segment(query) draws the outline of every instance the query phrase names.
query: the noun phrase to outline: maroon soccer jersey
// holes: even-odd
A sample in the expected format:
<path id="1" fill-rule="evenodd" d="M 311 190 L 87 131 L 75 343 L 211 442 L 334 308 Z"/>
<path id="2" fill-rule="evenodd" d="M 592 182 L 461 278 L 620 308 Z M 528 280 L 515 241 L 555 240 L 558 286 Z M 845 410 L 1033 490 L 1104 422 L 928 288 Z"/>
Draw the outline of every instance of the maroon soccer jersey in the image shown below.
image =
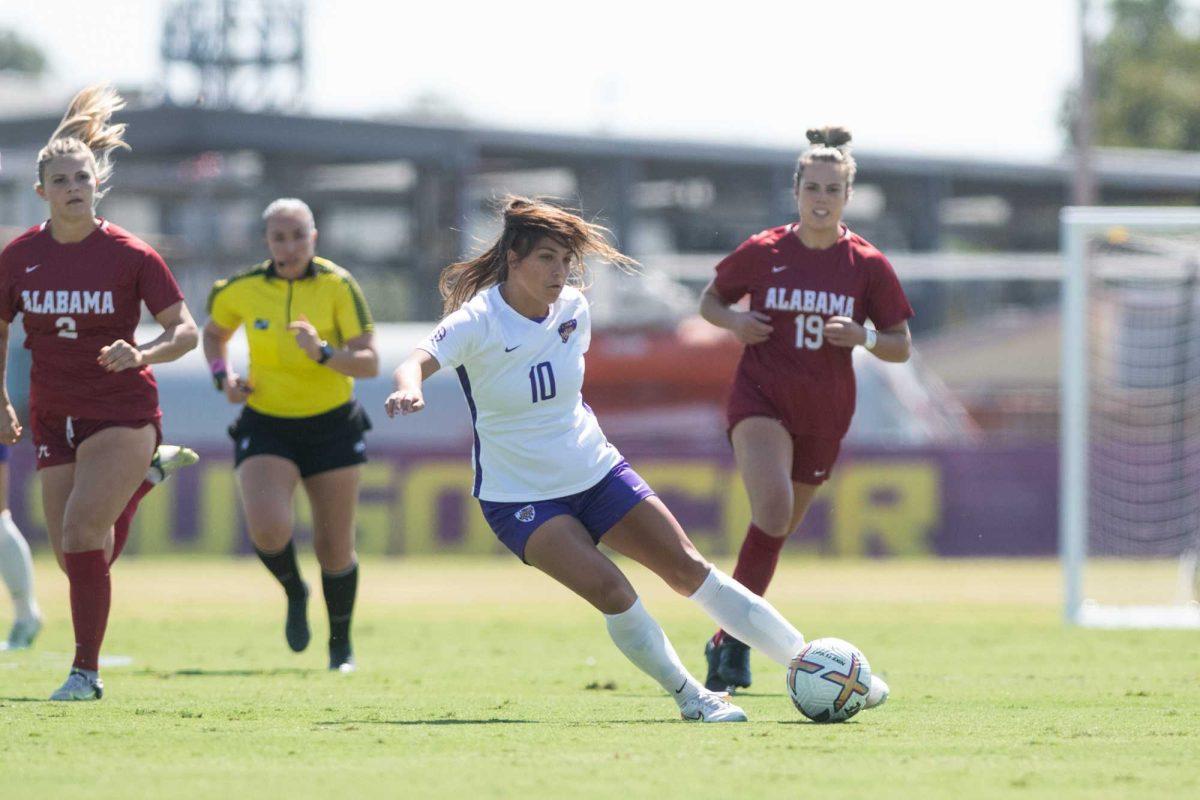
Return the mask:
<path id="1" fill-rule="evenodd" d="M 69 244 L 55 242 L 46 222 L 22 234 L 0 253 L 0 317 L 10 324 L 18 313 L 23 313 L 27 348 L 32 352 L 31 407 L 44 412 L 98 420 L 150 419 L 159 413 L 156 381 L 149 366 L 110 374 L 96 362 L 102 348 L 121 338 L 132 345 L 143 302 L 155 315 L 184 298 L 163 259 L 145 242 L 105 220 L 101 225 L 81 242 Z"/>
<path id="2" fill-rule="evenodd" d="M 749 294 L 751 310 L 769 314 L 773 331 L 766 342 L 745 347 L 731 393 L 729 412 L 730 426 L 750 415 L 776 416 L 791 433 L 839 440 L 847 432 L 855 405 L 855 380 L 850 349 L 825 342 L 823 325 L 832 316 L 846 316 L 861 324 L 870 319 L 880 331 L 898 324 L 914 315 L 892 267 L 879 250 L 847 229 L 833 247 L 823 250 L 808 249 L 794 233 L 795 225 L 785 225 L 754 235 L 717 265 L 714 288 L 725 301 L 732 304 Z"/>

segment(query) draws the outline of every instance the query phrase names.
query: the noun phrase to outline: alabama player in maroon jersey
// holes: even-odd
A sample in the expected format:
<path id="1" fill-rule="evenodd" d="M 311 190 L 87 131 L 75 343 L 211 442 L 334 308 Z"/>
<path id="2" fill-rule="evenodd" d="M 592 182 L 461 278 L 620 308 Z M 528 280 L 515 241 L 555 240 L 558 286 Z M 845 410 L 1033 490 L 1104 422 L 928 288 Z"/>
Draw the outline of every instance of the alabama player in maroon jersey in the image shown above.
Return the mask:
<path id="1" fill-rule="evenodd" d="M 150 486 L 145 479 L 162 432 L 156 384 L 149 365 L 175 360 L 197 345 L 197 328 L 164 261 L 150 246 L 110 222 L 95 216 L 95 206 L 112 171 L 110 154 L 123 143 L 124 125 L 109 125 L 109 118 L 124 104 L 112 88 L 97 85 L 78 93 L 46 147 L 39 152 L 37 193 L 50 205 L 50 220 L 20 235 L 0 253 L 0 378 L 6 365 L 8 325 L 21 312 L 31 353 L 30 426 L 35 447 L 49 538 L 68 577 L 76 648 L 72 671 L 51 700 L 91 700 L 103 695 L 97 665 L 111 602 L 110 566 L 124 542 L 133 508 Z M 139 345 L 133 341 L 143 301 L 164 330 L 156 339 Z M 23 431 L 5 391 L 5 409 L 0 418 L 0 442 L 11 445 Z"/>
<path id="2" fill-rule="evenodd" d="M 855 407 L 855 380 L 850 351 L 861 344 L 883 361 L 904 362 L 909 358 L 911 343 L 907 320 L 914 315 L 893 269 L 881 252 L 841 223 L 842 210 L 850 197 L 856 167 L 847 147 L 851 134 L 841 127 L 808 130 L 809 147 L 798 159 L 794 181 L 799 220 L 752 236 L 716 266 L 716 274 L 703 293 L 699 312 L 711 323 L 730 330 L 746 345 L 736 373 L 727 409 L 728 433 L 751 506 L 751 521 L 732 576 L 754 592 L 765 594 L 785 540 L 799 525 L 818 487 L 829 478 Z M 706 645 L 709 690 L 750 686 L 749 649 L 720 630 Z M 730 307 L 749 295 L 748 311 Z"/>

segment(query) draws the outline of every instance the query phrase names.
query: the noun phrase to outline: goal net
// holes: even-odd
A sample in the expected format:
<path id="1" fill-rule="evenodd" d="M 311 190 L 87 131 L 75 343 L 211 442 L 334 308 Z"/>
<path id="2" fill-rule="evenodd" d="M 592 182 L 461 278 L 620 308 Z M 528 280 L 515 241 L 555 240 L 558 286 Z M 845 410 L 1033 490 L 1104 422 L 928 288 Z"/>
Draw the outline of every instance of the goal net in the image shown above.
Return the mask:
<path id="1" fill-rule="evenodd" d="M 1062 296 L 1063 322 L 1061 426 L 1060 542 L 1065 582 L 1065 612 L 1069 622 L 1092 627 L 1200 627 L 1196 565 L 1200 541 L 1200 209 L 1066 208 L 1061 214 L 1065 271 Z"/>

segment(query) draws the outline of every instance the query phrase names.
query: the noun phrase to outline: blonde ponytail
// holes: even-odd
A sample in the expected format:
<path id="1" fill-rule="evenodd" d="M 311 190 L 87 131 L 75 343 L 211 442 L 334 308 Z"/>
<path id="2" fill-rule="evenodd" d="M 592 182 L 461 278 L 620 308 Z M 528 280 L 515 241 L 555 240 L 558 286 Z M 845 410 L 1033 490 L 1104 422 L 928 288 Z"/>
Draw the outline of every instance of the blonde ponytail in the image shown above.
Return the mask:
<path id="1" fill-rule="evenodd" d="M 96 200 L 104 197 L 100 187 L 110 179 L 113 169 L 111 153 L 119 148 L 130 149 L 124 138 L 126 124 L 109 125 L 109 121 L 115 112 L 125 107 L 125 102 L 111 85 L 99 84 L 84 89 L 75 96 L 48 143 L 38 154 L 38 183 L 43 184 L 46 165 L 51 159 L 67 155 L 89 154 L 94 164 L 97 185 Z"/>

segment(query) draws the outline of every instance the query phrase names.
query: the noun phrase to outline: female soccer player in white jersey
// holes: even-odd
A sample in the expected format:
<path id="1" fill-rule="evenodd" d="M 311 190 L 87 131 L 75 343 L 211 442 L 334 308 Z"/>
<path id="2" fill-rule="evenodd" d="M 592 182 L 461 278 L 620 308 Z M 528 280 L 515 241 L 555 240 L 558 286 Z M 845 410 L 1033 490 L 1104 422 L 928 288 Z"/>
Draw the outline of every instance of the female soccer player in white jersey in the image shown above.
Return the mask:
<path id="1" fill-rule="evenodd" d="M 769 604 L 715 568 L 701 556 L 668 509 L 607 440 L 581 395 L 591 324 L 588 304 L 580 290 L 583 256 L 594 255 L 619 266 L 634 263 L 607 243 L 604 230 L 550 204 L 511 197 L 503 212 L 504 229 L 498 240 L 480 257 L 446 267 L 439 282 L 448 317 L 395 371 L 396 390 L 385 401 L 388 417 L 418 412 L 425 406 L 420 384 L 444 365 L 456 371 L 468 403 L 474 428 L 474 492 L 493 531 L 515 555 L 559 581 L 602 612 L 615 645 L 639 668 L 654 678 L 675 700 L 685 721 L 742 722 L 747 716 L 724 695 L 708 691 L 689 673 L 621 570 L 596 547 L 599 540 L 657 573 L 675 590 L 695 601 L 723 628 L 785 666 L 804 644 L 803 636 Z M 871 687 L 870 705 L 881 701 L 887 690 L 880 680 Z"/>

